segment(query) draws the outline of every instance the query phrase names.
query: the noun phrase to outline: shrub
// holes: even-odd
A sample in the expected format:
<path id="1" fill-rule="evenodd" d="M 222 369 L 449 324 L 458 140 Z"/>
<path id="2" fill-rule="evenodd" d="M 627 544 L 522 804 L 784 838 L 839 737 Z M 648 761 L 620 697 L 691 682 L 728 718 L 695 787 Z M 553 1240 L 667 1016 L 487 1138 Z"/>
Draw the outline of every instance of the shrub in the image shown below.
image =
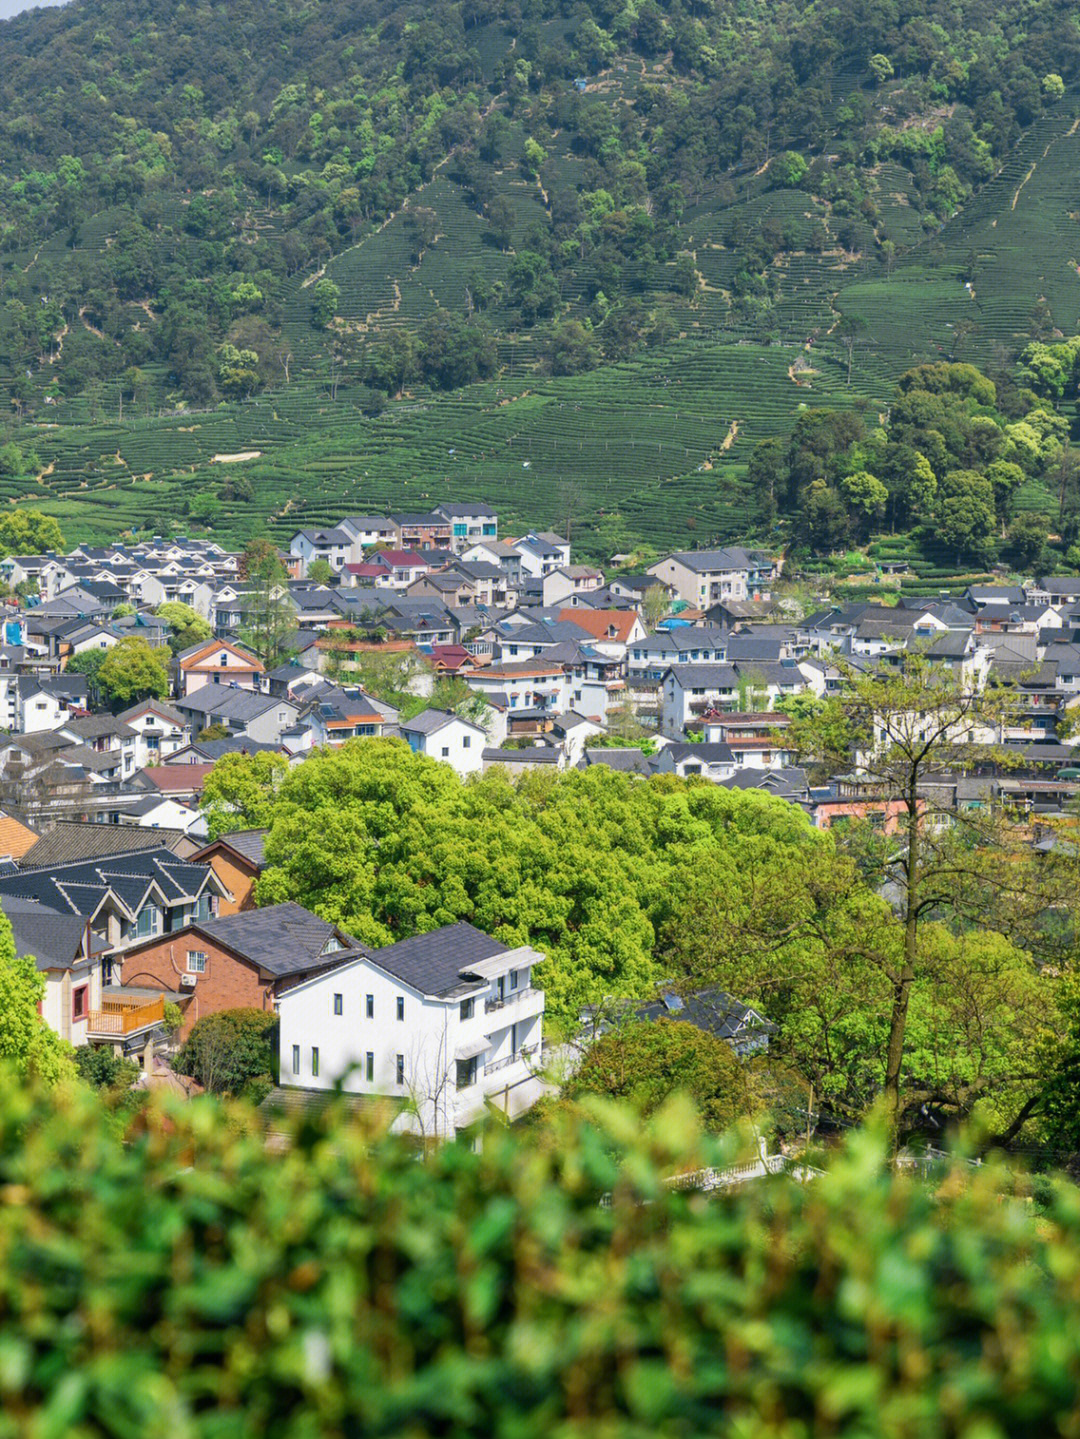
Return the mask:
<path id="1" fill-rule="evenodd" d="M 174 1067 L 178 1073 L 195 1079 L 208 1091 L 224 1094 L 241 1094 L 254 1084 L 259 1099 L 267 1092 L 275 1066 L 276 1038 L 276 1015 L 252 1007 L 215 1012 L 197 1021 L 175 1057 Z"/>
<path id="2" fill-rule="evenodd" d="M 752 1439 L 831 1434 L 946 1438 L 1074 1433 L 1080 1416 L 1080 1332 L 1073 1321 L 1080 1285 L 1080 1203 L 1071 1187 L 1044 1185 L 1037 1217 L 997 1167 L 958 1168 L 933 1185 L 891 1176 L 874 1135 L 850 1137 L 824 1178 L 803 1185 L 781 1177 L 712 1196 L 671 1191 L 663 1176 L 735 1158 L 734 1147 L 697 1137 L 691 1112 L 669 1106 L 650 1125 L 612 1105 L 590 1126 L 565 1118 L 546 1131 L 489 1130 L 481 1150 L 448 1144 L 419 1164 L 412 1146 L 376 1136 L 335 1107 L 284 1128 L 288 1142 L 272 1149 L 248 1107 L 153 1096 L 125 1141 L 117 1138 L 92 1091 L 37 1098 L 5 1077 L 0 1096 L 0 1437 L 177 1435 L 187 1439 L 300 1439 L 323 1434 L 561 1435 L 565 1439 L 742 1434 Z"/>

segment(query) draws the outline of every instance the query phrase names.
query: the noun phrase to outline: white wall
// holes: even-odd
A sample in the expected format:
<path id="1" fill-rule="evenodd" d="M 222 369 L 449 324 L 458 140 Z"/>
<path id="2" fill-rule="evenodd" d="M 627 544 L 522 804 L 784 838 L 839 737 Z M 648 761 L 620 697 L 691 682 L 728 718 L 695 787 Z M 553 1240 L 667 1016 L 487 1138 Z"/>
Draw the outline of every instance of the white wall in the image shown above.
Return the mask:
<path id="1" fill-rule="evenodd" d="M 420 995 L 363 958 L 287 991 L 279 997 L 281 1084 L 328 1091 L 341 1078 L 346 1092 L 389 1097 L 405 1102 L 413 1112 L 404 1125 L 425 1134 L 446 1134 L 480 1114 L 486 1095 L 502 1095 L 531 1080 L 531 1070 L 524 1060 L 484 1073 L 485 1054 L 478 1056 L 476 1082 L 462 1090 L 457 1089 L 455 1052 L 464 1045 L 490 1037 L 485 1061 L 490 1065 L 509 1058 L 513 1039 L 521 1046 L 542 1043 L 543 994 L 532 994 L 488 1014 L 483 1003 L 493 986 L 477 984 L 471 1018 L 461 1018 L 461 999 L 442 1000 Z M 528 988 L 530 970 L 522 964 L 517 993 Z M 342 995 L 342 1015 L 334 1014 L 334 994 Z M 398 1083 L 398 1055 L 404 1059 L 404 1083 Z M 397 1019 L 397 998 L 404 999 L 404 1020 Z M 367 1054 L 373 1055 L 373 1079 L 367 1079 Z M 367 1018 L 366 997 L 373 997 L 374 1017 Z M 318 1048 L 318 1075 L 313 1073 L 313 1048 Z M 520 1024 L 516 1037 L 511 1025 Z"/>

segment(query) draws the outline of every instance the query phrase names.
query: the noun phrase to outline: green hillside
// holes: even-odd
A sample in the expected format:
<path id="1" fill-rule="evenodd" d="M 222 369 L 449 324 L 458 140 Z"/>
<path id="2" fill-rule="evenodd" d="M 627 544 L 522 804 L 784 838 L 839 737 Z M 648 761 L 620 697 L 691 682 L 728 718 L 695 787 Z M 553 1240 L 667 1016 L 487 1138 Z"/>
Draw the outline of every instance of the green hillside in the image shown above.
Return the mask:
<path id="1" fill-rule="evenodd" d="M 568 523 L 596 555 L 643 540 L 658 546 L 771 533 L 772 518 L 745 474 L 756 443 L 789 434 L 804 406 L 854 407 L 871 419 L 886 412 L 897 376 L 921 360 L 962 359 L 1004 375 L 1027 340 L 1080 329 L 1080 236 L 1074 178 L 1080 168 L 1080 33 L 1064 3 L 1037 0 L 1020 14 L 987 1 L 957 10 L 934 0 L 906 18 L 850 0 L 832 9 L 751 4 L 519 5 L 275 4 L 76 0 L 0 26 L 0 375 L 17 449 L 0 461 L 0 495 L 55 511 L 70 536 L 103 538 L 125 528 L 208 527 L 230 538 L 448 494 L 489 497 L 513 523 Z M 1037 490 L 1020 507 L 1046 508 Z"/>

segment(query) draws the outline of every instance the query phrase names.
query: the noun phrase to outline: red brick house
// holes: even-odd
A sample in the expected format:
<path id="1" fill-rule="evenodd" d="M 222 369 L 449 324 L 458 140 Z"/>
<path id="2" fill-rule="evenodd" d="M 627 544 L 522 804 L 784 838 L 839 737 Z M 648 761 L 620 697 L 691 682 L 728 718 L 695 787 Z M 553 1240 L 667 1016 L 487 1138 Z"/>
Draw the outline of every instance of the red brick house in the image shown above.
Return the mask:
<path id="1" fill-rule="evenodd" d="M 123 957 L 123 984 L 185 995 L 180 1040 L 184 1039 L 198 1019 L 222 1010 L 241 1008 L 274 1009 L 278 993 L 340 961 L 343 951 L 361 950 L 349 934 L 291 902 L 197 922 L 128 950 Z"/>

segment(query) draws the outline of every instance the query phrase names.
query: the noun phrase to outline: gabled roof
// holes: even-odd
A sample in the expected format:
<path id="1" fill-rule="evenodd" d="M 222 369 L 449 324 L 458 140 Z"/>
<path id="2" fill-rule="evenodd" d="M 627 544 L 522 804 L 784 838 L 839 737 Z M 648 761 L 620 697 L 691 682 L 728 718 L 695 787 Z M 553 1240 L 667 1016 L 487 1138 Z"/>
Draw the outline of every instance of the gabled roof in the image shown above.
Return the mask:
<path id="1" fill-rule="evenodd" d="M 173 707 L 155 699 L 146 699 L 135 704 L 120 713 L 116 718 L 130 725 L 132 720 L 151 713 L 169 722 L 182 727 L 187 725 L 187 720 Z"/>
<path id="2" fill-rule="evenodd" d="M 729 1043 L 756 1034 L 771 1034 L 777 1028 L 760 1013 L 718 989 L 704 989 L 683 998 L 667 996 L 637 1008 L 636 1013 L 640 1020 L 666 1019 L 686 1022 Z"/>
<path id="3" fill-rule="evenodd" d="M 256 869 L 261 871 L 265 866 L 265 839 L 268 832 L 265 828 L 256 830 L 235 831 L 222 834 L 191 856 L 193 860 L 207 860 L 218 847 L 226 848 Z"/>
<path id="4" fill-rule="evenodd" d="M 649 776 L 655 772 L 655 760 L 638 748 L 604 747 L 604 748 L 585 748 L 581 768 L 587 768 L 599 765 L 620 772 Z"/>
<path id="5" fill-rule="evenodd" d="M 74 965 L 85 935 L 87 918 L 76 914 L 63 914 L 33 901 L 8 896 L 3 898 L 2 908 L 12 927 L 16 956 L 21 957 L 33 956 L 40 971 L 69 969 Z"/>
<path id="6" fill-rule="evenodd" d="M 615 643 L 627 643 L 635 624 L 640 622 L 635 610 L 597 609 L 562 609 L 559 618 L 561 622 L 571 622 L 587 632 L 593 640 L 608 640 Z"/>
<path id="7" fill-rule="evenodd" d="M 738 682 L 738 675 L 733 665 L 726 663 L 711 663 L 709 664 L 682 664 L 670 667 L 664 676 L 665 681 L 670 676 L 676 678 L 681 686 L 685 689 L 699 688 L 734 689 Z"/>
<path id="8" fill-rule="evenodd" d="M 214 715 L 241 723 L 249 723 L 272 709 L 287 705 L 296 710 L 295 700 L 287 697 L 267 695 L 260 692 L 233 686 L 206 684 L 178 701 L 183 710 L 190 710 L 207 716 Z"/>
<path id="9" fill-rule="evenodd" d="M 187 928 L 203 935 L 276 977 L 305 973 L 324 964 L 339 964 L 348 953 L 370 953 L 337 926 L 322 919 L 293 901 L 195 923 Z M 338 948 L 329 948 L 336 939 Z"/>
<path id="10" fill-rule="evenodd" d="M 163 845 L 170 849 L 184 834 L 179 830 L 145 829 L 135 825 L 118 825 L 69 820 L 54 821 L 49 831 L 23 854 L 21 868 L 44 868 L 69 862 L 104 858 L 140 850 L 160 849 Z"/>
<path id="11" fill-rule="evenodd" d="M 213 763 L 191 764 L 157 765 L 140 770 L 136 777 L 144 786 L 166 794 L 185 793 L 201 793 L 207 777 L 214 767 Z"/>
<path id="12" fill-rule="evenodd" d="M 421 993 L 439 997 L 470 984 L 461 975 L 468 966 L 507 952 L 506 946 L 465 921 L 428 932 L 375 951 L 371 956 L 374 963 Z"/>
<path id="13" fill-rule="evenodd" d="M 212 878 L 210 868 L 180 860 L 168 849 L 160 844 L 158 848 L 135 852 L 130 850 L 107 858 L 83 860 L 24 870 L 0 876 L 0 897 L 13 896 L 37 901 L 63 913 L 93 915 L 110 891 L 131 916 L 135 913 L 152 887 L 156 887 L 167 902 L 195 899 Z"/>
<path id="14" fill-rule="evenodd" d="M 454 723 L 462 724 L 480 734 L 485 733 L 481 727 L 470 721 L 464 719 L 451 711 L 430 709 L 420 713 L 411 720 L 399 722 L 399 727 L 403 734 L 410 732 L 427 735 L 433 734 Z"/>
<path id="15" fill-rule="evenodd" d="M 684 552 L 675 552 L 669 557 L 693 572 L 702 573 L 758 569 L 769 562 L 758 558 L 741 547 L 729 547 L 720 549 Z"/>
<path id="16" fill-rule="evenodd" d="M 182 670 L 196 668 L 200 661 L 213 652 L 223 648 L 227 650 L 241 662 L 259 672 L 265 670 L 262 662 L 252 653 L 230 640 L 211 638 L 191 646 L 179 653 L 176 659 Z"/>

